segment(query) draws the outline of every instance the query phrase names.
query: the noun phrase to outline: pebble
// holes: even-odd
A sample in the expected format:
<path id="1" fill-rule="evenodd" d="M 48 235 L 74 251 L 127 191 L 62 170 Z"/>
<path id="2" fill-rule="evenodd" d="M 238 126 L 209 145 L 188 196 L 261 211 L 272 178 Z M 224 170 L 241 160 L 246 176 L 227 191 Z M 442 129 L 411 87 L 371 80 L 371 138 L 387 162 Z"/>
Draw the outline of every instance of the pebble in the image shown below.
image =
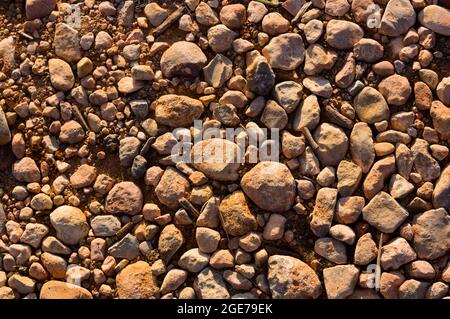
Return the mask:
<path id="1" fill-rule="evenodd" d="M 78 244 L 80 240 L 85 238 L 89 230 L 89 226 L 86 221 L 86 217 L 84 213 L 79 209 L 75 207 L 66 205 L 56 208 L 50 215 L 50 220 L 52 225 L 56 231 L 56 237 L 66 244 L 71 245 Z"/>
<path id="2" fill-rule="evenodd" d="M 340 265 L 332 267 L 323 269 L 324 284 L 328 299 L 344 299 L 352 294 L 356 285 L 358 279 L 359 273 L 359 269 L 352 265 Z"/>
<path id="3" fill-rule="evenodd" d="M 117 291 L 119 299 L 147 299 L 153 296 L 159 288 L 155 277 L 152 275 L 151 268 L 147 262 L 141 261 L 137 261 L 137 262 L 129 265 L 119 272 L 116 278 Z"/>

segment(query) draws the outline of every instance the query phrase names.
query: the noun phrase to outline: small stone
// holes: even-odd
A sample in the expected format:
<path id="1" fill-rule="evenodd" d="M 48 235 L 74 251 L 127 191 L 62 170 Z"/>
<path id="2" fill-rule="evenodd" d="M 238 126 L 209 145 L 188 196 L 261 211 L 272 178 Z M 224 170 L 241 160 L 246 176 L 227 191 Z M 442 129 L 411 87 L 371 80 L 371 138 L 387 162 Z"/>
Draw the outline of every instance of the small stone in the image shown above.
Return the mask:
<path id="1" fill-rule="evenodd" d="M 228 58 L 221 54 L 217 54 L 210 62 L 207 66 L 203 68 L 205 79 L 209 84 L 215 88 L 221 88 L 225 82 L 229 80 L 232 75 L 233 64 Z"/>
<path id="2" fill-rule="evenodd" d="M 214 52 L 219 53 L 224 52 L 230 49 L 234 40 L 238 34 L 222 24 L 220 24 L 209 28 L 207 35 L 209 45 Z"/>
<path id="3" fill-rule="evenodd" d="M 414 279 L 409 279 L 404 282 L 399 288 L 399 299 L 424 299 L 425 297 L 426 292 L 429 286 L 429 283 L 425 282 L 421 282 Z"/>
<path id="4" fill-rule="evenodd" d="M 182 198 L 188 198 L 190 189 L 189 183 L 186 177 L 177 170 L 173 168 L 168 167 L 165 171 L 160 181 L 155 189 L 155 193 L 161 203 L 173 209 L 178 208 L 179 204 L 179 200 Z"/>
<path id="5" fill-rule="evenodd" d="M 325 39 L 328 44 L 333 47 L 341 50 L 350 49 L 360 40 L 363 38 L 364 32 L 362 28 L 356 24 L 352 22 L 341 20 L 333 19 L 328 22 L 326 29 L 326 34 Z"/>
<path id="6" fill-rule="evenodd" d="M 86 289 L 73 284 L 54 280 L 44 283 L 40 291 L 39 298 L 42 299 L 93 299 L 92 294 Z"/>
<path id="7" fill-rule="evenodd" d="M 211 253 L 217 250 L 218 245 L 220 240 L 220 233 L 212 229 L 204 227 L 197 227 L 196 232 L 196 240 L 199 248 L 202 252 L 207 253 Z"/>
<path id="8" fill-rule="evenodd" d="M 394 105 L 402 105 L 406 103 L 412 91 L 411 87 L 407 78 L 396 74 L 390 76 L 386 78 L 380 82 L 378 88 L 380 92 L 384 97 L 389 104 Z"/>
<path id="9" fill-rule="evenodd" d="M 73 144 L 80 142 L 84 139 L 85 135 L 85 133 L 81 125 L 77 122 L 73 120 L 70 120 L 62 125 L 59 136 L 60 141 L 64 143 Z"/>
<path id="10" fill-rule="evenodd" d="M 155 118 L 158 123 L 172 127 L 186 127 L 192 125 L 193 122 L 201 116 L 204 110 L 203 104 L 198 100 L 182 95 L 167 94 L 162 96 L 156 101 Z"/>
<path id="11" fill-rule="evenodd" d="M 300 97 L 302 92 L 302 86 L 298 83 L 291 81 L 285 81 L 277 84 L 274 88 L 274 97 L 278 104 L 284 108 L 287 113 L 290 113 L 295 110 L 298 105 L 300 101 Z"/>
<path id="12" fill-rule="evenodd" d="M 166 275 L 161 285 L 160 292 L 161 294 L 165 294 L 169 292 L 173 292 L 174 291 L 179 287 L 186 281 L 188 273 L 186 271 L 178 269 L 171 269 Z"/>
<path id="13" fill-rule="evenodd" d="M 159 26 L 168 16 L 168 14 L 167 10 L 162 8 L 156 3 L 148 3 L 144 8 L 144 13 L 150 23 L 155 27 Z"/>
<path id="14" fill-rule="evenodd" d="M 322 21 L 315 19 L 313 19 L 307 23 L 304 27 L 303 31 L 308 42 L 309 43 L 314 43 L 319 40 L 322 34 L 323 30 L 323 25 Z"/>
<path id="15" fill-rule="evenodd" d="M 118 81 L 118 91 L 125 94 L 130 94 L 135 92 L 139 90 L 144 87 L 145 83 L 141 81 L 133 79 L 132 77 L 124 77 Z"/>
<path id="16" fill-rule="evenodd" d="M 139 187 L 132 182 L 121 182 L 116 184 L 109 192 L 106 198 L 105 206 L 105 210 L 109 213 L 114 214 L 122 214 L 135 215 L 141 212 L 142 207 L 143 203 L 143 195 Z"/>
<path id="17" fill-rule="evenodd" d="M 398 199 L 403 197 L 410 193 L 414 190 L 414 185 L 408 182 L 405 178 L 398 174 L 393 174 L 390 180 L 389 187 L 391 196 L 395 199 Z"/>
<path id="18" fill-rule="evenodd" d="M 89 226 L 86 221 L 86 217 L 83 212 L 79 209 L 75 207 L 65 205 L 59 207 L 53 211 L 50 215 L 50 220 L 52 225 L 55 229 L 57 238 L 61 240 L 66 244 L 73 245 L 78 244 L 87 234 L 89 230 Z"/>
<path id="19" fill-rule="evenodd" d="M 95 180 L 97 176 L 97 172 L 95 167 L 86 164 L 82 164 L 74 173 L 70 178 L 70 182 L 73 187 L 76 188 L 81 188 L 90 186 Z"/>
<path id="20" fill-rule="evenodd" d="M 127 235 L 110 247 L 108 249 L 108 254 L 114 257 L 119 258 L 124 258 L 130 260 L 135 259 L 139 254 L 139 242 L 136 237 L 128 233 Z"/>
<path id="21" fill-rule="evenodd" d="M 100 215 L 102 216 L 97 216 L 92 219 L 90 223 L 92 229 L 95 235 L 95 236 L 102 237 L 108 237 L 113 236 L 120 230 L 121 226 L 120 220 L 116 217 L 111 215 Z"/>
<path id="22" fill-rule="evenodd" d="M 49 68 L 50 80 L 53 87 L 57 90 L 66 91 L 70 90 L 73 86 L 75 82 L 75 78 L 72 71 L 70 65 L 66 62 L 60 59 L 49 59 Z"/>
<path id="23" fill-rule="evenodd" d="M 316 299 L 321 295 L 322 291 L 320 280 L 314 270 L 302 261 L 293 257 L 280 255 L 273 255 L 269 257 L 268 263 L 269 267 L 268 274 L 268 281 L 271 294 L 273 299 Z"/>
<path id="24" fill-rule="evenodd" d="M 359 273 L 359 269 L 352 265 L 340 265 L 335 267 L 325 268 L 323 271 L 324 283 L 327 295 L 329 299 L 344 299 L 352 294 L 356 285 L 358 279 Z"/>
<path id="25" fill-rule="evenodd" d="M 394 232 L 409 215 L 407 211 L 401 206 L 388 194 L 384 192 L 379 192 L 376 196 L 372 198 L 370 202 L 364 207 L 362 211 L 363 215 L 363 219 L 376 228 L 381 231 L 385 233 L 390 233 Z"/>
<path id="26" fill-rule="evenodd" d="M 246 10 L 244 5 L 240 4 L 232 4 L 222 7 L 222 8 L 220 12 L 220 20 L 223 24 L 232 29 L 240 29 L 245 22 L 246 20 Z"/>
<path id="27" fill-rule="evenodd" d="M 288 20 L 283 17 L 280 13 L 276 12 L 272 12 L 265 15 L 262 21 L 262 30 L 270 35 L 274 36 L 280 34 L 285 33 L 289 30 L 290 26 L 290 24 Z"/>
<path id="28" fill-rule="evenodd" d="M 175 76 L 190 76 L 194 77 L 197 76 L 206 63 L 207 59 L 202 50 L 194 43 L 183 41 L 179 41 L 171 45 L 163 54 L 160 61 L 161 69 L 164 75 L 169 78 Z"/>
<path id="29" fill-rule="evenodd" d="M 272 100 L 268 100 L 260 119 L 263 124 L 268 128 L 272 129 L 273 128 L 282 129 L 286 127 L 288 120 L 288 116 L 284 108 L 283 108 L 274 101 Z"/>
<path id="30" fill-rule="evenodd" d="M 372 236 L 369 232 L 360 237 L 356 245 L 354 257 L 354 263 L 357 265 L 367 265 L 377 257 L 377 252 L 378 250 L 376 245 L 372 238 Z"/>
<path id="31" fill-rule="evenodd" d="M 403 265 L 411 261 L 415 260 L 417 256 L 415 252 L 405 239 L 400 237 L 397 237 L 382 247 L 381 261 L 381 265 L 384 270 L 397 269 Z"/>
<path id="32" fill-rule="evenodd" d="M 365 202 L 364 198 L 359 196 L 353 196 L 349 197 L 341 197 L 337 202 L 335 214 L 335 219 L 340 223 L 347 224 L 351 224 L 357 221 L 359 217 L 364 206 Z"/>
<path id="33" fill-rule="evenodd" d="M 319 96 L 325 98 L 330 98 L 332 94 L 332 87 L 330 83 L 326 78 L 319 76 L 311 76 L 304 78 L 302 82 L 303 86 L 308 89 L 311 93 Z"/>
<path id="34" fill-rule="evenodd" d="M 314 139 L 318 145 L 318 147 L 315 151 L 322 165 L 326 166 L 330 165 L 331 166 L 337 165 L 344 157 L 347 152 L 348 146 L 348 139 L 344 131 L 336 125 L 327 123 L 321 123 L 316 129 L 313 134 Z"/>
<path id="35" fill-rule="evenodd" d="M 338 191 L 341 196 L 348 196 L 352 195 L 358 186 L 361 180 L 362 172 L 361 168 L 357 165 L 349 161 L 342 160 L 339 164 L 337 171 L 337 176 L 338 182 L 337 187 Z"/>
<path id="36" fill-rule="evenodd" d="M 415 22 L 416 18 L 416 14 L 412 5 L 409 0 L 392 0 L 394 1 L 389 1 L 386 7 L 382 18 L 380 27 L 379 32 L 385 35 L 392 37 L 398 36 L 407 32 L 409 28 L 413 26 Z"/>
<path id="37" fill-rule="evenodd" d="M 304 59 L 304 46 L 303 41 L 300 35 L 293 33 L 286 33 L 272 38 L 268 45 L 263 48 L 262 52 L 264 56 L 267 60 L 273 69 L 274 68 L 288 71 L 296 69 L 303 61 Z"/>
<path id="38" fill-rule="evenodd" d="M 45 237 L 49 230 L 48 227 L 42 224 L 36 223 L 28 223 L 25 227 L 25 229 L 20 239 L 21 242 L 31 245 L 35 249 L 39 247 L 41 244 L 42 239 Z"/>
<path id="39" fill-rule="evenodd" d="M 394 155 L 388 155 L 388 156 L 376 162 L 372 167 L 366 177 L 363 183 L 363 191 L 366 197 L 370 199 L 376 195 L 383 189 L 385 180 L 391 176 L 395 171 L 395 159 Z"/>
<path id="40" fill-rule="evenodd" d="M 318 237 L 323 237 L 327 235 L 332 223 L 334 212 L 337 196 L 337 191 L 336 189 L 324 187 L 319 190 L 317 194 L 314 209 L 312 213 L 312 218 L 310 224 L 311 231 Z"/>
<path id="41" fill-rule="evenodd" d="M 183 236 L 181 232 L 177 227 L 172 224 L 165 226 L 161 232 L 158 243 L 158 247 L 160 254 L 161 258 L 166 262 L 168 262 L 178 250 L 184 242 Z"/>
<path id="42" fill-rule="evenodd" d="M 220 204 L 219 210 L 222 216 L 223 226 L 227 234 L 234 236 L 239 236 L 243 235 L 252 230 L 256 230 L 257 226 L 257 222 L 256 219 L 251 212 L 248 206 L 248 204 L 244 195 L 242 191 L 237 191 L 224 198 Z"/>
<path id="43" fill-rule="evenodd" d="M 64 23 L 58 23 L 56 26 L 54 39 L 53 43 L 55 48 L 55 52 L 57 56 L 65 60 L 70 63 L 79 61 L 82 56 L 80 47 L 80 43 L 79 32 L 75 29 Z"/>
<path id="44" fill-rule="evenodd" d="M 230 295 L 226 288 L 225 284 L 220 273 L 208 267 L 200 272 L 194 282 L 193 287 L 198 297 L 202 299 L 229 299 Z"/>
<path id="45" fill-rule="evenodd" d="M 116 279 L 117 291 L 119 299 L 147 299 L 153 296 L 158 289 L 156 278 L 152 274 L 151 268 L 147 262 L 139 261 L 138 262 L 131 264 L 126 267 L 117 275 Z"/>
<path id="46" fill-rule="evenodd" d="M 314 252 L 326 259 L 334 263 L 339 264 L 347 264 L 347 256 L 345 244 L 335 239 L 327 237 L 323 237 L 325 238 L 320 238 L 315 241 L 314 248 Z"/>
<path id="47" fill-rule="evenodd" d="M 260 162 L 242 177 L 241 186 L 246 195 L 260 208 L 274 212 L 283 212 L 287 210 L 292 206 L 296 191 L 295 182 L 288 168 L 283 164 L 275 162 Z M 277 197 L 277 201 L 270 200 Z"/>
<path id="48" fill-rule="evenodd" d="M 450 248 L 450 217 L 444 208 L 440 208 L 433 210 L 429 210 L 423 213 L 415 215 L 413 221 L 413 227 L 414 237 L 413 242 L 415 250 L 417 253 L 418 257 L 422 259 L 433 260 L 442 256 L 446 255 Z"/>
<path id="49" fill-rule="evenodd" d="M 354 57 L 359 60 L 369 63 L 375 63 L 383 57 L 384 49 L 382 45 L 378 42 L 372 39 L 363 38 L 355 44 L 354 49 Z"/>
<path id="50" fill-rule="evenodd" d="M 209 255 L 200 251 L 198 248 L 193 248 L 183 253 L 178 262 L 178 264 L 181 268 L 185 269 L 190 272 L 197 273 L 199 272 L 208 265 L 209 259 Z"/>
<path id="51" fill-rule="evenodd" d="M 307 127 L 311 132 L 319 124 L 320 118 L 320 106 L 316 96 L 314 95 L 310 95 L 302 101 L 297 109 L 294 114 L 293 125 L 293 129 L 300 132 L 303 127 Z"/>
<path id="52" fill-rule="evenodd" d="M 247 20 L 252 23 L 258 23 L 261 21 L 268 11 L 268 10 L 264 4 L 256 1 L 252 1 L 248 4 L 247 11 L 248 16 Z"/>
<path id="53" fill-rule="evenodd" d="M 371 87 L 366 87 L 354 98 L 354 104 L 355 110 L 360 120 L 369 124 L 371 124 L 385 120 L 389 119 L 390 112 L 387 104 L 382 94 L 375 89 Z"/>

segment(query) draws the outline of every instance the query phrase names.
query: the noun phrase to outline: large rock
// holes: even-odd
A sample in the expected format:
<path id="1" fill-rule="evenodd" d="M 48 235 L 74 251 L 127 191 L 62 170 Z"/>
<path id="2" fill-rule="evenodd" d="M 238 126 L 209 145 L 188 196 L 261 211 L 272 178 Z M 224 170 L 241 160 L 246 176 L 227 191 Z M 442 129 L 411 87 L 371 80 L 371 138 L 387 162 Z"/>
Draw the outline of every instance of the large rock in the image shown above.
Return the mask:
<path id="1" fill-rule="evenodd" d="M 450 217 L 447 211 L 442 208 L 431 210 L 415 215 L 413 221 L 413 229 L 414 235 L 413 242 L 415 250 L 419 258 L 424 259 L 433 260 L 442 256 L 446 255 L 450 248 Z"/>
<path id="2" fill-rule="evenodd" d="M 46 17 L 47 16 L 55 9 L 56 5 L 56 0 L 26 0 L 25 8 L 26 14 L 26 16 L 28 20 L 32 20 Z"/>
<path id="3" fill-rule="evenodd" d="M 304 262 L 294 257 L 279 255 L 272 255 L 268 261 L 268 276 L 269 288 L 273 299 L 316 299 L 321 295 L 322 291 L 320 280 L 314 270 Z"/>
<path id="4" fill-rule="evenodd" d="M 450 165 L 448 165 L 442 172 L 434 188 L 432 196 L 432 200 L 434 208 L 438 208 L 443 207 L 450 213 Z"/>
<path id="5" fill-rule="evenodd" d="M 117 275 L 116 280 L 117 291 L 119 299 L 148 299 L 153 296 L 158 289 L 156 278 L 152 275 L 152 271 L 150 266 L 147 262 L 139 261 L 126 267 Z"/>
<path id="6" fill-rule="evenodd" d="M 190 186 L 189 182 L 186 177 L 182 174 L 176 169 L 169 166 L 165 171 L 155 189 L 155 193 L 161 203 L 172 209 L 176 209 L 179 205 L 179 200 L 182 198 L 189 198 Z"/>
<path id="7" fill-rule="evenodd" d="M 348 49 L 352 49 L 357 42 L 363 38 L 364 32 L 362 28 L 358 25 L 352 22 L 347 21 L 343 20 L 338 20 L 334 19 L 329 21 L 326 28 L 326 32 L 325 39 L 328 44 L 333 47 L 342 50 Z"/>
<path id="8" fill-rule="evenodd" d="M 79 32 L 73 28 L 64 23 L 60 23 L 56 25 L 54 41 L 55 52 L 57 56 L 65 60 L 70 63 L 79 61 L 82 56 L 80 46 L 80 41 Z"/>
<path id="9" fill-rule="evenodd" d="M 73 284 L 54 280 L 50 280 L 52 281 L 45 282 L 40 291 L 39 298 L 42 299 L 93 299 L 91 293 L 86 289 L 79 286 Z"/>
<path id="10" fill-rule="evenodd" d="M 132 182 L 121 182 L 116 184 L 109 192 L 106 199 L 105 205 L 105 209 L 108 213 L 115 214 L 122 214 L 135 215 L 141 212 L 142 207 L 143 203 L 143 195 L 140 189 L 137 185 Z"/>
<path id="11" fill-rule="evenodd" d="M 321 123 L 318 127 L 313 134 L 314 139 L 318 145 L 318 147 L 315 152 L 320 161 L 323 166 L 335 166 L 344 158 L 348 148 L 348 139 L 344 131 L 339 127 L 333 124 L 327 123 Z"/>
<path id="12" fill-rule="evenodd" d="M 192 125 L 192 123 L 202 115 L 204 109 L 203 105 L 199 100 L 182 95 L 168 94 L 160 97 L 156 100 L 155 118 L 158 123 L 172 127 L 186 127 Z"/>
<path id="13" fill-rule="evenodd" d="M 296 69 L 304 60 L 304 46 L 302 38 L 299 34 L 291 33 L 286 33 L 272 38 L 268 45 L 263 48 L 262 52 L 272 67 L 278 69 L 285 70 L 287 71 Z"/>
<path id="14" fill-rule="evenodd" d="M 209 178 L 220 181 L 235 181 L 239 179 L 238 170 L 240 166 L 241 160 L 243 157 L 243 150 L 240 149 L 238 145 L 226 139 L 213 138 L 204 140 L 203 140 L 195 144 L 192 149 L 191 156 L 195 168 L 203 173 Z"/>
<path id="15" fill-rule="evenodd" d="M 289 169 L 283 164 L 275 162 L 260 162 L 243 176 L 241 182 L 241 186 L 245 193 L 256 205 L 262 209 L 274 212 L 284 212 L 291 208 L 296 194 L 296 188 L 294 179 Z M 276 201 L 272 200 L 276 197 Z"/>
<path id="16" fill-rule="evenodd" d="M 170 48 L 165 51 L 161 57 L 160 63 L 162 72 L 163 72 L 164 76 L 169 78 L 175 76 L 185 76 L 196 77 L 206 63 L 207 59 L 203 52 L 195 43 L 183 41 L 173 43 Z"/>
<path id="17" fill-rule="evenodd" d="M 50 214 L 50 221 L 52 225 L 56 231 L 56 237 L 66 244 L 71 245 L 77 244 L 86 237 L 89 231 L 89 226 L 86 221 L 86 217 L 84 213 L 79 209 L 75 207 L 65 205 L 57 208 Z"/>
<path id="18" fill-rule="evenodd" d="M 385 99 L 381 93 L 375 89 L 371 87 L 366 87 L 354 98 L 354 107 L 357 115 L 360 120 L 369 124 L 371 124 L 385 120 L 389 119 L 390 111 Z"/>
<path id="19" fill-rule="evenodd" d="M 75 78 L 70 65 L 66 62 L 60 59 L 50 59 L 48 63 L 49 67 L 50 79 L 52 86 L 57 90 L 66 91 L 70 90 L 73 86 L 75 82 Z"/>
<path id="20" fill-rule="evenodd" d="M 241 191 L 236 191 L 233 193 L 225 197 L 220 204 L 219 208 L 219 212 L 222 216 L 221 220 L 226 233 L 232 236 L 240 236 L 257 229 L 258 225 L 255 217 L 249 209 L 247 201 L 243 192 Z"/>
<path id="21" fill-rule="evenodd" d="M 409 0 L 390 0 L 387 5 L 384 12 L 379 30 L 379 32 L 385 35 L 393 37 L 398 36 L 408 31 L 408 29 L 414 25 L 416 19 L 416 15 L 413 6 Z"/>
<path id="22" fill-rule="evenodd" d="M 11 140 L 11 135 L 7 120 L 3 110 L 1 106 L 0 109 L 0 145 L 4 145 L 8 144 Z"/>
<path id="23" fill-rule="evenodd" d="M 395 231 L 409 215 L 407 211 L 399 204 L 388 194 L 384 192 L 380 192 L 364 207 L 362 211 L 363 215 L 363 219 L 376 228 L 380 231 L 386 233 L 391 233 Z"/>
<path id="24" fill-rule="evenodd" d="M 426 27 L 437 33 L 442 34 L 440 35 L 450 36 L 450 10 L 441 6 L 435 5 L 428 5 L 419 13 L 418 18 L 421 24 Z"/>

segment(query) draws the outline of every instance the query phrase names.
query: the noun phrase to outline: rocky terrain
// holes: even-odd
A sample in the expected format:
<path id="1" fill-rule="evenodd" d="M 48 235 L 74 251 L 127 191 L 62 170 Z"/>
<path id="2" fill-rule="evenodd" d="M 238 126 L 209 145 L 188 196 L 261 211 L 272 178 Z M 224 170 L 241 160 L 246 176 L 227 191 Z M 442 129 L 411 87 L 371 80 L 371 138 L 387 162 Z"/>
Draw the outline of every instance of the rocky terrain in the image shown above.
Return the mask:
<path id="1" fill-rule="evenodd" d="M 449 156 L 450 128 L 450 2 L 431 0 L 242 0 L 181 0 L 101 1 L 13 0 L 0 2 L 0 299 L 109 298 L 205 299 L 212 298 L 268 299 L 272 298 L 433 299 L 450 298 L 450 173 Z M 193 146 L 192 153 L 216 161 L 175 161 L 173 149 L 181 141 Z M 248 142 L 255 136 L 279 131 L 278 138 L 257 147 Z M 258 153 L 263 147 L 280 158 L 270 162 Z M 226 128 L 242 128 L 234 139 L 225 139 Z M 219 148 L 225 146 L 234 153 L 221 163 Z M 216 128 L 219 136 L 205 136 L 206 128 Z M 204 125 L 199 129 L 193 124 L 197 119 Z M 234 156 L 242 150 L 242 163 Z"/>

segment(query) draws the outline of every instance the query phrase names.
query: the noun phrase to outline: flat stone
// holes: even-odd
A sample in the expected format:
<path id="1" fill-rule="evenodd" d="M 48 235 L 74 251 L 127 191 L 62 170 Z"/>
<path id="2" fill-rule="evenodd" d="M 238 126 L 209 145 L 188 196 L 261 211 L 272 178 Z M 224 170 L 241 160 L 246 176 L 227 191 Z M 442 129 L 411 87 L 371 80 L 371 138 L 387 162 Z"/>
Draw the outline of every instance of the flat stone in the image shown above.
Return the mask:
<path id="1" fill-rule="evenodd" d="M 117 274 L 116 281 L 117 291 L 119 299 L 148 299 L 154 295 L 158 289 L 156 278 L 152 274 L 150 265 L 146 262 L 142 261 L 138 261 L 125 267 L 122 271 Z"/>
<path id="2" fill-rule="evenodd" d="M 285 81 L 277 84 L 274 88 L 273 94 L 275 99 L 278 103 L 280 105 L 284 108 L 287 113 L 294 111 L 300 102 L 300 98 L 302 91 L 302 85 L 293 81 Z"/>
<path id="3" fill-rule="evenodd" d="M 227 234 L 234 236 L 240 236 L 257 229 L 257 222 L 255 217 L 250 210 L 246 199 L 243 192 L 239 191 L 235 191 L 234 193 L 225 197 L 220 204 L 219 208 L 219 212 L 222 216 L 222 220 L 223 226 Z"/>
<path id="4" fill-rule="evenodd" d="M 414 233 L 413 244 L 419 258 L 429 260 L 433 260 L 445 255 L 450 250 L 450 218 L 447 211 L 443 208 L 439 208 L 434 210 L 429 210 L 423 213 L 415 215 L 413 221 L 413 231 Z"/>
<path id="5" fill-rule="evenodd" d="M 304 46 L 303 41 L 300 35 L 293 33 L 286 33 L 272 38 L 268 45 L 263 48 L 262 52 L 264 56 L 268 61 L 272 68 L 274 68 L 288 71 L 296 69 L 304 60 Z"/>
<path id="6" fill-rule="evenodd" d="M 357 42 L 363 38 L 364 32 L 362 28 L 356 24 L 352 22 L 341 20 L 332 19 L 328 23 L 326 28 L 326 32 L 325 39 L 328 44 L 333 47 L 337 49 L 343 50 L 348 49 L 352 49 Z"/>
<path id="7" fill-rule="evenodd" d="M 362 169 L 357 165 L 350 161 L 342 160 L 339 164 L 337 171 L 337 176 L 338 182 L 337 187 L 338 191 L 341 196 L 349 196 L 353 194 L 357 188 L 361 180 L 362 176 Z"/>
<path id="8" fill-rule="evenodd" d="M 229 299 L 230 295 L 223 280 L 221 273 L 212 269 L 208 267 L 200 272 L 194 282 L 193 287 L 198 297 L 202 299 Z"/>
<path id="9" fill-rule="evenodd" d="M 204 108 L 202 103 L 198 100 L 182 95 L 168 94 L 162 96 L 156 101 L 155 118 L 158 123 L 172 127 L 186 127 L 192 125 L 192 123 L 202 115 Z"/>
<path id="10" fill-rule="evenodd" d="M 330 83 L 326 78 L 319 76 L 309 76 L 305 78 L 304 78 L 302 82 L 303 86 L 313 93 L 314 94 L 324 98 L 330 98 L 332 94 L 332 87 Z"/>
<path id="11" fill-rule="evenodd" d="M 216 54 L 216 55 L 203 70 L 206 81 L 215 88 L 222 87 L 225 82 L 231 78 L 232 74 L 233 64 L 228 58 L 221 54 Z"/>
<path id="12" fill-rule="evenodd" d="M 96 216 L 91 220 L 90 224 L 95 236 L 102 237 L 107 237 L 114 236 L 120 230 L 121 226 L 121 222 L 117 217 L 110 215 L 99 215 L 101 216 Z"/>
<path id="13" fill-rule="evenodd" d="M 380 92 L 375 89 L 371 87 L 366 87 L 358 93 L 354 100 L 354 107 L 358 117 L 360 120 L 369 124 L 374 124 L 374 123 L 389 119 L 390 113 L 389 108 L 383 96 Z"/>
<path id="14" fill-rule="evenodd" d="M 139 242 L 136 237 L 130 234 L 127 234 L 120 240 L 110 247 L 108 249 L 108 254 L 114 257 L 119 258 L 124 258 L 130 260 L 132 260 L 139 256 Z"/>
<path id="15" fill-rule="evenodd" d="M 333 219 L 335 206 L 337 198 L 337 189 L 325 187 L 320 189 L 317 193 L 314 209 L 312 213 L 312 218 L 310 224 L 311 231 L 318 237 L 323 237 L 327 235 L 330 228 Z"/>
<path id="16" fill-rule="evenodd" d="M 363 219 L 373 226 L 379 230 L 384 233 L 391 233 L 395 231 L 408 216 L 408 212 L 401 206 L 388 194 L 384 192 L 379 192 L 376 196 L 372 198 L 370 202 L 364 207 L 362 211 L 363 215 Z"/>
<path id="17" fill-rule="evenodd" d="M 64 23 L 58 23 L 56 26 L 54 40 L 53 45 L 54 43 L 55 51 L 56 55 L 70 63 L 79 61 L 82 57 L 80 45 L 80 41 L 79 32 L 75 29 Z"/>
<path id="18" fill-rule="evenodd" d="M 118 91 L 125 94 L 130 94 L 135 92 L 143 88 L 145 84 L 145 82 L 138 80 L 136 80 L 131 77 L 124 77 L 118 81 Z"/>
<path id="19" fill-rule="evenodd" d="M 339 264 L 347 264 L 347 257 L 346 248 L 345 244 L 333 238 L 325 237 L 324 238 L 320 238 L 315 241 L 314 248 L 314 252 L 320 256 L 334 263 Z"/>
<path id="20" fill-rule="evenodd" d="M 314 130 L 319 123 L 320 119 L 320 106 L 316 96 L 314 95 L 310 95 L 301 101 L 299 106 L 296 110 L 294 114 L 293 125 L 293 129 L 296 131 L 301 131 L 306 126 L 310 131 Z"/>
<path id="21" fill-rule="evenodd" d="M 439 34 L 446 36 L 450 36 L 450 10 L 442 6 L 434 5 L 427 5 L 418 15 L 418 19 L 421 24 L 426 27 Z"/>
<path id="22" fill-rule="evenodd" d="M 321 123 L 316 129 L 313 134 L 314 139 L 318 145 L 318 147 L 315 152 L 320 161 L 323 166 L 334 166 L 338 164 L 344 157 L 347 152 L 348 146 L 348 139 L 344 131 L 339 127 L 333 124 L 325 123 Z"/>
<path id="23" fill-rule="evenodd" d="M 359 269 L 352 265 L 340 265 L 332 267 L 323 269 L 324 284 L 328 299 L 345 299 L 353 293 L 355 287 L 358 280 L 359 273 Z"/>
<path id="24" fill-rule="evenodd" d="M 239 179 L 238 171 L 242 157 L 242 152 L 238 145 L 228 140 L 217 138 L 211 138 L 213 139 L 202 140 L 194 145 L 191 152 L 191 158 L 193 158 L 193 164 L 195 168 L 205 174 L 209 178 L 220 181 L 235 181 Z"/>
<path id="25" fill-rule="evenodd" d="M 415 260 L 417 256 L 416 253 L 405 239 L 401 237 L 397 237 L 382 247 L 381 261 L 381 265 L 384 270 L 397 269 L 403 265 Z"/>
<path id="26" fill-rule="evenodd" d="M 45 282 L 42 287 L 39 294 L 39 299 L 93 299 L 92 294 L 86 289 L 79 286 L 73 284 L 54 280 L 50 280 L 52 281 Z"/>
<path id="27" fill-rule="evenodd" d="M 162 230 L 159 238 L 158 245 L 159 252 L 163 261 L 168 262 L 183 244 L 184 242 L 184 238 L 180 230 L 173 224 L 169 224 Z"/>
<path id="28" fill-rule="evenodd" d="M 94 183 L 95 180 L 97 176 L 97 171 L 95 167 L 86 164 L 82 164 L 74 173 L 70 178 L 70 182 L 73 188 L 81 188 L 89 186 Z"/>
<path id="29" fill-rule="evenodd" d="M 208 265 L 210 255 L 205 253 L 201 251 L 197 248 L 193 248 L 183 253 L 178 261 L 178 265 L 182 268 L 190 272 L 195 273 L 199 272 Z"/>

